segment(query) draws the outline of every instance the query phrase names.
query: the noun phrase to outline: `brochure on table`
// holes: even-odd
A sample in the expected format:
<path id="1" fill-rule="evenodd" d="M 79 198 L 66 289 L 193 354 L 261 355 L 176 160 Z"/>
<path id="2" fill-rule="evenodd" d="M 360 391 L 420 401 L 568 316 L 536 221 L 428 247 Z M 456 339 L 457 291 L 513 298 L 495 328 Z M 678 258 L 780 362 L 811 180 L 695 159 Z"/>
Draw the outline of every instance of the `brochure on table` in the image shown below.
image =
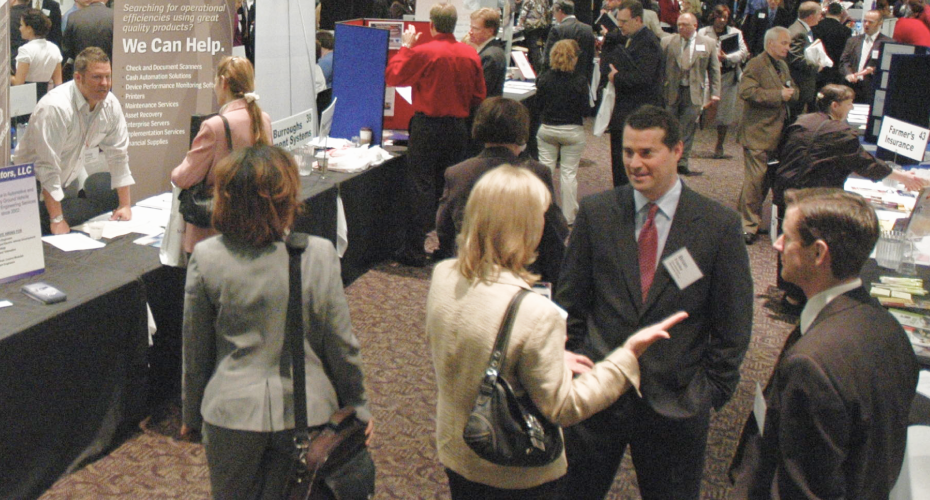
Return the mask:
<path id="1" fill-rule="evenodd" d="M 42 245 L 38 203 L 38 196 L 34 169 L 32 164 L 0 168 L 0 283 L 9 282 L 44 272 L 44 255 Z"/>

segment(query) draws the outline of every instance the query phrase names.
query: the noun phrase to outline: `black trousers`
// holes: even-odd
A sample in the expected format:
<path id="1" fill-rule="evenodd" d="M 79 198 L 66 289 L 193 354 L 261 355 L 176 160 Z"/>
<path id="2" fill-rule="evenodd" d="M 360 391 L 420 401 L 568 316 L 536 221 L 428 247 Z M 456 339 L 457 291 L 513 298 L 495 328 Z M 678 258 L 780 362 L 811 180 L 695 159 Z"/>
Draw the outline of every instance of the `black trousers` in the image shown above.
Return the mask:
<path id="1" fill-rule="evenodd" d="M 447 468 L 445 470 L 447 475 L 453 500 L 471 500 L 475 499 L 490 500 L 555 500 L 559 498 L 561 487 L 561 478 L 532 488 L 519 490 L 501 489 L 471 481 Z"/>
<path id="2" fill-rule="evenodd" d="M 603 499 L 609 491 L 628 445 L 636 472 L 641 497 L 645 500 L 699 500 L 709 422 L 709 410 L 699 416 L 687 419 L 673 419 L 658 414 L 633 391 L 629 391 L 613 405 L 583 422 L 564 429 L 567 458 L 569 467 L 562 486 L 563 498 L 567 500 Z"/>
<path id="3" fill-rule="evenodd" d="M 444 172 L 448 167 L 463 161 L 469 134 L 466 125 L 466 119 L 449 117 L 430 117 L 417 113 L 410 121 L 410 137 L 407 157 L 406 186 L 409 217 L 406 218 L 404 252 L 423 255 L 425 237 L 435 226 L 437 203 L 443 191 L 444 183 Z"/>
<path id="4" fill-rule="evenodd" d="M 623 158 L 623 142 L 622 125 L 617 127 L 611 127 L 610 134 L 610 148 L 612 168 L 613 183 L 614 187 L 629 184 L 629 180 L 624 167 Z"/>
<path id="5" fill-rule="evenodd" d="M 111 189 L 111 175 L 107 172 L 99 172 L 89 176 L 84 183 L 84 187 L 76 197 L 66 197 L 61 202 L 64 217 L 69 226 L 79 225 L 96 216 L 117 209 L 119 204 L 119 198 L 116 190 Z M 41 229 L 43 234 L 51 234 L 50 218 L 45 204 L 40 201 L 39 205 Z M 41 195 L 41 186 L 38 191 Z"/>

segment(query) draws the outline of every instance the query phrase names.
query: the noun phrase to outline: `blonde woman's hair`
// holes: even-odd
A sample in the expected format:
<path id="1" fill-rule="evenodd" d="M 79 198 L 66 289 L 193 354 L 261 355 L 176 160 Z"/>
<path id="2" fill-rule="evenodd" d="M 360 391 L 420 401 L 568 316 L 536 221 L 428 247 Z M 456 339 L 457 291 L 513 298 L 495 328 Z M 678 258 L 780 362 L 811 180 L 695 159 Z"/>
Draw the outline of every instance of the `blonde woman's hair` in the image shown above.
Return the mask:
<path id="1" fill-rule="evenodd" d="M 531 171 L 506 164 L 485 173 L 473 188 L 466 205 L 462 230 L 458 237 L 458 270 L 466 279 L 473 280 L 490 281 L 497 277 L 501 269 L 506 269 L 516 274 L 531 284 L 540 278 L 524 268 L 534 261 L 544 226 L 544 215 L 551 202 L 551 194 L 543 182 Z"/>
<path id="2" fill-rule="evenodd" d="M 573 72 L 578 61 L 578 55 L 580 48 L 577 42 L 572 39 L 563 39 L 554 44 L 550 52 L 550 66 L 553 70 L 567 72 Z"/>

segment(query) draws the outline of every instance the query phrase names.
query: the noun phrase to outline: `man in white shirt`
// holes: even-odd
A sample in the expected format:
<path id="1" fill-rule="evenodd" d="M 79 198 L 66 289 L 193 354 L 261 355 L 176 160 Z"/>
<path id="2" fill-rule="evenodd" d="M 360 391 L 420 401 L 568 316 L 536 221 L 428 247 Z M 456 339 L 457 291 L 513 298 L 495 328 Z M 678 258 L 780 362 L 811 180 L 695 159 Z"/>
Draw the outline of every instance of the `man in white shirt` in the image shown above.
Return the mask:
<path id="1" fill-rule="evenodd" d="M 865 14 L 863 22 L 864 34 L 852 37 L 847 42 L 839 61 L 839 70 L 847 82 L 856 92 L 855 102 L 871 104 L 873 95 L 872 84 L 872 75 L 877 65 L 881 46 L 885 42 L 894 41 L 889 37 L 879 32 L 883 23 L 882 11 L 872 10 Z"/>
<path id="2" fill-rule="evenodd" d="M 830 187 L 789 191 L 782 234 L 773 246 L 782 255 L 782 278 L 798 285 L 808 298 L 798 327 L 789 335 L 763 396 L 757 396 L 756 409 L 747 421 L 731 471 L 736 484 L 730 498 L 770 499 L 777 490 L 777 498 L 824 498 L 887 499 L 901 469 L 906 444 L 908 417 L 918 378 L 918 364 L 908 338 L 898 322 L 864 289 L 859 274 L 878 238 L 878 221 L 872 208 L 861 196 Z"/>
<path id="3" fill-rule="evenodd" d="M 81 223 L 99 214 L 113 210 L 111 220 L 131 220 L 130 186 L 135 183 L 129 169 L 127 149 L 129 141 L 127 126 L 118 100 L 111 92 L 111 68 L 109 59 L 100 48 L 91 47 L 81 52 L 75 62 L 74 80 L 55 88 L 40 100 L 33 113 L 28 127 L 14 154 L 14 164 L 34 163 L 44 203 L 39 205 L 44 233 L 61 234 L 70 232 L 70 225 Z M 102 149 L 110 172 L 88 176 L 85 166 L 98 161 Z M 108 176 L 110 189 L 104 187 Z"/>

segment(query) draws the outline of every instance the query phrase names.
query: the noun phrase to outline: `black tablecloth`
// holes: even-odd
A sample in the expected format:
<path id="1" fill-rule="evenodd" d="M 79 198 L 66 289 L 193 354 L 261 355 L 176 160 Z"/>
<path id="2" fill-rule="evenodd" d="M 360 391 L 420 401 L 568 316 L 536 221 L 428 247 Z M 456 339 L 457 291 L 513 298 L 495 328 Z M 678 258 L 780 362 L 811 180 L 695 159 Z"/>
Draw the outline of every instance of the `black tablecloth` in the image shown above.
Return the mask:
<path id="1" fill-rule="evenodd" d="M 104 249 L 65 253 L 45 243 L 46 273 L 0 285 L 0 300 L 10 300 L 15 305 L 0 310 L 0 499 L 37 497 L 61 475 L 108 450 L 121 429 L 135 424 L 148 413 L 149 403 L 177 397 L 180 389 L 181 335 L 185 270 L 160 265 L 157 249 L 133 244 L 134 234 L 108 241 Z M 400 243 L 404 157 L 398 157 L 358 174 L 327 173 L 325 180 L 318 173 L 302 178 L 303 210 L 294 228 L 336 241 L 337 195 L 342 197 L 350 242 L 342 261 L 343 280 L 349 284 L 372 264 L 390 256 Z M 67 293 L 68 301 L 53 305 L 40 304 L 19 292 L 22 285 L 42 280 Z M 146 302 L 150 307 L 158 329 L 151 350 L 148 345 Z"/>
<path id="2" fill-rule="evenodd" d="M 105 249 L 65 253 L 45 243 L 46 272 L 40 275 L 0 285 L 0 300 L 10 300 L 15 306 L 0 309 L 0 492 L 0 498 L 25 498 L 37 496 L 61 475 L 91 457 L 105 451 L 123 424 L 139 421 L 145 413 L 145 375 L 147 340 L 146 294 L 141 277 L 160 268 L 156 249 L 132 244 L 132 238 L 123 238 L 109 243 Z M 67 293 L 67 301 L 53 305 L 44 305 L 19 293 L 20 286 L 36 281 L 44 281 Z"/>

